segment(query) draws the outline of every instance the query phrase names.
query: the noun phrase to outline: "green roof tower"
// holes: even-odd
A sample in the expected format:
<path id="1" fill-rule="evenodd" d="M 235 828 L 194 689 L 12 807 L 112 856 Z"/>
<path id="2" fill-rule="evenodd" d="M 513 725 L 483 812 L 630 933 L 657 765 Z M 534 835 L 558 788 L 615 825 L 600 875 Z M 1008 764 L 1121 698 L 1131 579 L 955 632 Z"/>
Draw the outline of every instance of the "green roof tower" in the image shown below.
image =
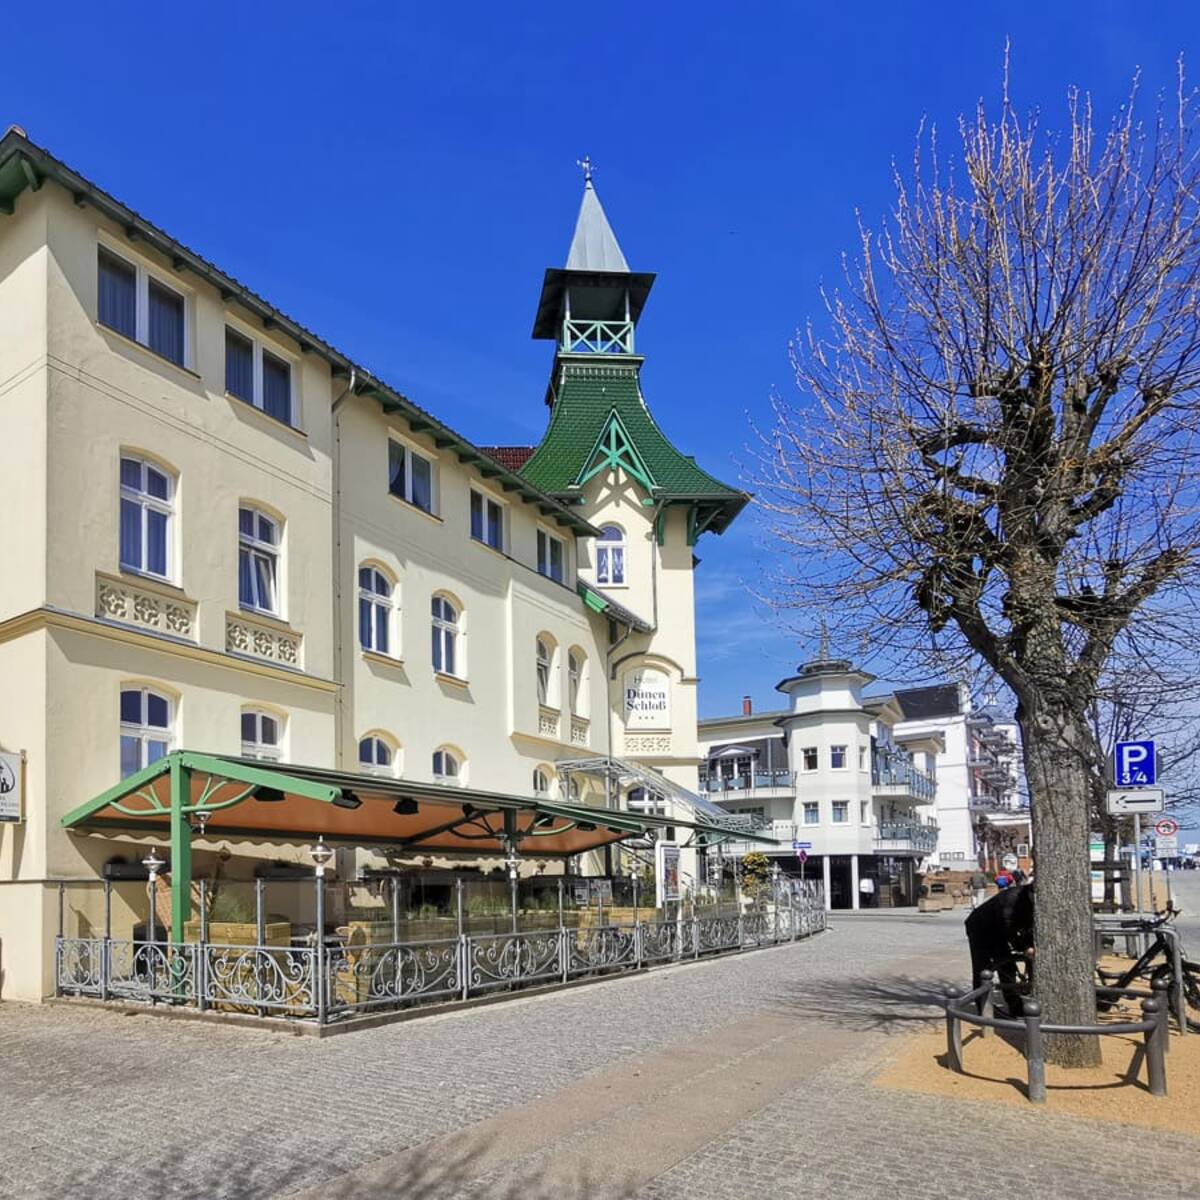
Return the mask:
<path id="1" fill-rule="evenodd" d="M 655 511 L 660 546 L 670 509 L 684 509 L 687 544 L 692 546 L 704 531 L 722 532 L 748 501 L 747 494 L 716 479 L 675 447 L 653 419 L 639 385 L 642 357 L 635 353 L 635 330 L 655 278 L 654 274 L 631 271 L 596 193 L 589 160 L 583 159 L 584 193 L 565 267 L 546 269 L 532 337 L 557 342 L 547 400 L 551 413 L 545 436 L 520 471 L 532 484 L 566 501 L 590 506 L 588 485 L 598 478 L 629 486 L 628 499 Z"/>

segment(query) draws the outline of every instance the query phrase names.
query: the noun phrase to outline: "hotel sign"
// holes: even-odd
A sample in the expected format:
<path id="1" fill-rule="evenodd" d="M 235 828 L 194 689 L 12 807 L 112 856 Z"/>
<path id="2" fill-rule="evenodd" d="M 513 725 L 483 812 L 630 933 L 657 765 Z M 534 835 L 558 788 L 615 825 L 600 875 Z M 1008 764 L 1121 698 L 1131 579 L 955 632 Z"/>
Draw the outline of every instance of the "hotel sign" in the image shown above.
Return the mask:
<path id="1" fill-rule="evenodd" d="M 671 724 L 670 711 L 670 680 L 664 672 L 651 668 L 640 668 L 626 673 L 624 680 L 624 703 L 625 725 L 626 729 L 669 729 Z"/>
<path id="2" fill-rule="evenodd" d="M 22 753 L 0 752 L 0 822 L 16 823 L 22 821 L 22 806 L 24 775 L 24 757 Z"/>

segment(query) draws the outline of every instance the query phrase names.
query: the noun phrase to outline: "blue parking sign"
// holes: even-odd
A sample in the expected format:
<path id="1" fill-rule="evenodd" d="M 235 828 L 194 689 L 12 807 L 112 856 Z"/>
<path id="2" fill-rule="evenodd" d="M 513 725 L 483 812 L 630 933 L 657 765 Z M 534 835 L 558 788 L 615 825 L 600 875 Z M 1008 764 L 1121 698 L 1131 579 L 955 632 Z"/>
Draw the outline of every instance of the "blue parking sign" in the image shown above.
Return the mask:
<path id="1" fill-rule="evenodd" d="M 1119 787 L 1153 786 L 1156 782 L 1156 756 L 1155 743 L 1151 740 L 1118 742 L 1114 751 L 1114 783 Z"/>

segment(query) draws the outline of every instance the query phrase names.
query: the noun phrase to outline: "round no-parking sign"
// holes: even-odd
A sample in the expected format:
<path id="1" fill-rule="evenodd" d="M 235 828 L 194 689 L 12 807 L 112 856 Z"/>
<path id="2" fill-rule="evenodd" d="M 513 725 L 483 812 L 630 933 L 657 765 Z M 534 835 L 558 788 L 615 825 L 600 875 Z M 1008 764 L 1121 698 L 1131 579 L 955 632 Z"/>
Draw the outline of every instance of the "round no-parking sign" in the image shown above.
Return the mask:
<path id="1" fill-rule="evenodd" d="M 1154 827 L 1155 833 L 1162 837 L 1172 837 L 1178 833 L 1180 827 L 1178 822 L 1174 819 L 1170 817 L 1165 817 L 1156 822 Z"/>

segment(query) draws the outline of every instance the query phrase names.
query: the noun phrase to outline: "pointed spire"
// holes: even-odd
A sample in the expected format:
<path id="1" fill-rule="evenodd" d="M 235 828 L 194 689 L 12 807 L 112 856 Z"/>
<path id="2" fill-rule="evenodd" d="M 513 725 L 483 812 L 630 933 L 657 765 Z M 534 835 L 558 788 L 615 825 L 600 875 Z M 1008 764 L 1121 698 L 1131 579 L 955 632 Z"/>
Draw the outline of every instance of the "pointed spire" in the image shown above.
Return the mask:
<path id="1" fill-rule="evenodd" d="M 584 173 L 584 192 L 566 265 L 569 270 L 629 273 L 629 268 L 599 200 L 592 181 L 593 164 L 588 156 L 577 161 Z"/>

